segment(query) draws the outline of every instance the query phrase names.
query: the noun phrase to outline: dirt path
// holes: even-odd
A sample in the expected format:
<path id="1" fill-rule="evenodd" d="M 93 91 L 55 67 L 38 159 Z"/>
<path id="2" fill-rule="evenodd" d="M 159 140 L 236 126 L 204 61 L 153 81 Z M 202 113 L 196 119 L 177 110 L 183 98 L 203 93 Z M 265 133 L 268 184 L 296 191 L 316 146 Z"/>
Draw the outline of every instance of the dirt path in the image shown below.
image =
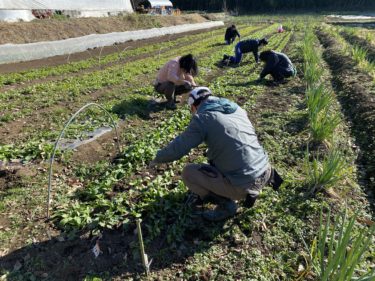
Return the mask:
<path id="1" fill-rule="evenodd" d="M 102 18 L 80 18 L 52 19 L 36 20 L 29 22 L 8 23 L 0 22 L 0 44 L 12 43 L 16 44 L 46 41 L 60 40 L 92 34 L 103 34 L 113 32 L 119 32 L 157 27 L 161 27 L 192 23 L 198 23 L 207 21 L 207 19 L 198 14 L 190 14 L 179 16 L 154 16 L 134 14 Z"/>

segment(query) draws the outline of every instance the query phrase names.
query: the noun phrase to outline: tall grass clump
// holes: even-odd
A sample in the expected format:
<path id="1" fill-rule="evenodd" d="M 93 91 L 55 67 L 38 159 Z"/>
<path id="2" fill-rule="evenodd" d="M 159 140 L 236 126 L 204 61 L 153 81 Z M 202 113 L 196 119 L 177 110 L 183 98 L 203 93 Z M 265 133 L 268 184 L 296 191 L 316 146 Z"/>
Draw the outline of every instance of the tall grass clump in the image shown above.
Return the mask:
<path id="1" fill-rule="evenodd" d="M 332 110 L 334 103 L 333 93 L 329 90 L 327 88 L 323 80 L 323 76 L 324 70 L 321 66 L 321 58 L 314 46 L 316 38 L 311 28 L 307 27 L 304 39 L 302 46 L 302 50 L 304 58 L 304 77 L 306 84 L 306 103 L 309 120 L 310 137 L 313 143 L 321 143 L 330 139 L 334 132 L 340 121 L 339 115 L 333 112 Z"/>
<path id="2" fill-rule="evenodd" d="M 340 117 L 338 113 L 332 113 L 331 106 L 334 102 L 334 97 L 330 90 L 326 89 L 323 84 L 319 84 L 318 86 L 307 89 L 306 94 L 306 104 L 308 109 L 308 113 L 310 126 L 310 132 L 312 140 L 317 143 L 322 143 L 323 141 L 331 139 L 336 128 L 340 122 Z"/>
<path id="3" fill-rule="evenodd" d="M 367 61 L 367 50 L 362 48 L 361 47 L 357 45 L 353 45 L 353 47 L 351 49 L 351 53 L 353 58 L 358 64 L 362 64 Z"/>
<path id="4" fill-rule="evenodd" d="M 323 222 L 323 213 L 321 210 L 320 219 L 320 224 L 317 237 L 313 241 L 310 252 L 310 256 L 312 260 L 312 266 L 317 276 L 317 280 L 324 281 L 371 281 L 375 280 L 375 267 L 369 270 L 362 270 L 358 267 L 366 257 L 369 246 L 373 243 L 375 231 L 375 225 L 369 228 L 365 227 L 357 229 L 355 225 L 357 214 L 348 219 L 346 211 L 336 216 L 331 226 L 329 210 L 326 222 Z"/>
<path id="5" fill-rule="evenodd" d="M 309 155 L 307 151 L 305 158 L 305 168 L 307 177 L 306 182 L 310 190 L 310 194 L 321 191 L 337 183 L 344 178 L 346 170 L 345 167 L 345 163 L 343 155 L 336 149 L 333 149 L 328 152 L 328 154 L 321 157 L 323 159 L 319 159 L 319 157 L 314 157 L 312 161 L 309 160 Z"/>
<path id="6" fill-rule="evenodd" d="M 323 69 L 320 66 L 320 59 L 314 48 L 314 43 L 315 39 L 314 34 L 310 31 L 305 33 L 304 42 L 303 40 L 302 50 L 304 58 L 304 62 L 303 66 L 304 70 L 304 76 L 307 86 L 307 87 L 311 87 L 317 83 L 320 79 L 323 73 Z"/>

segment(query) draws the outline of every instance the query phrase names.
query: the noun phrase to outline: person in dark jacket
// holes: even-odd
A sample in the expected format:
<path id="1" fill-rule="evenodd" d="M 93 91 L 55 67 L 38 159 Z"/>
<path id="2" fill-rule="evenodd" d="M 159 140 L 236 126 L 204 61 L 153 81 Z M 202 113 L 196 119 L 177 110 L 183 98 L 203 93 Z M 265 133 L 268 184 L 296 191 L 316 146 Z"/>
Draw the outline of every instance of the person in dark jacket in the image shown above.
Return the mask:
<path id="1" fill-rule="evenodd" d="M 236 27 L 234 24 L 226 29 L 225 36 L 225 40 L 227 44 L 228 45 L 232 44 L 235 40 L 236 36 L 237 37 L 238 35 L 239 41 L 241 37 L 240 34 L 236 28 Z"/>
<path id="2" fill-rule="evenodd" d="M 266 38 L 262 38 L 264 39 L 250 39 L 241 41 L 235 45 L 235 55 L 233 56 L 224 55 L 223 60 L 224 64 L 225 63 L 239 64 L 241 61 L 244 53 L 246 53 L 253 52 L 256 63 L 260 62 L 259 61 L 258 50 L 259 48 L 268 44 L 268 42 Z"/>
<path id="3" fill-rule="evenodd" d="M 266 75 L 270 74 L 276 82 L 282 82 L 286 78 L 296 75 L 296 70 L 294 66 L 288 56 L 282 53 L 270 50 L 260 53 L 260 60 L 264 62 L 265 66 L 260 74 L 258 81 L 261 81 Z"/>
<path id="4" fill-rule="evenodd" d="M 203 217 L 208 220 L 216 221 L 225 219 L 236 214 L 237 208 L 236 200 L 246 199 L 244 203 L 250 202 L 249 208 L 253 205 L 261 190 L 269 181 L 273 173 L 266 153 L 258 141 L 254 128 L 249 119 L 246 111 L 233 102 L 226 99 L 212 96 L 211 91 L 205 87 L 198 87 L 190 92 L 188 102 L 193 115 L 192 119 L 187 129 L 164 148 L 158 151 L 154 160 L 150 163 L 151 167 L 159 163 L 165 163 L 177 160 L 188 154 L 191 150 L 204 142 L 208 148 L 207 155 L 209 164 L 187 164 L 182 173 L 182 180 L 189 190 L 199 196 L 196 200 L 205 200 L 214 197 L 218 203 L 216 209 L 203 212 Z"/>

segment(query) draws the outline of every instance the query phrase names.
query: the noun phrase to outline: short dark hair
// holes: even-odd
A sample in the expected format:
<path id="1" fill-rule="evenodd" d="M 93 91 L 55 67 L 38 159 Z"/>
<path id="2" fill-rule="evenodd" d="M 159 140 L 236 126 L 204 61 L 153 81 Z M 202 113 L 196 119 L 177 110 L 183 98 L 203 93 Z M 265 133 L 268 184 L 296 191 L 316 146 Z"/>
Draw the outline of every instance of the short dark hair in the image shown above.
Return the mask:
<path id="1" fill-rule="evenodd" d="M 198 75 L 198 66 L 196 60 L 193 56 L 192 54 L 187 54 L 189 55 L 182 56 L 179 60 L 180 69 L 181 67 L 185 72 L 190 74 L 194 76 Z"/>
<path id="2" fill-rule="evenodd" d="M 262 51 L 259 56 L 259 59 L 262 61 L 267 61 L 269 57 L 273 54 L 273 51 L 271 50 L 265 50 L 267 51 Z"/>
<path id="3" fill-rule="evenodd" d="M 236 26 L 233 24 L 231 27 L 234 29 L 236 29 Z"/>

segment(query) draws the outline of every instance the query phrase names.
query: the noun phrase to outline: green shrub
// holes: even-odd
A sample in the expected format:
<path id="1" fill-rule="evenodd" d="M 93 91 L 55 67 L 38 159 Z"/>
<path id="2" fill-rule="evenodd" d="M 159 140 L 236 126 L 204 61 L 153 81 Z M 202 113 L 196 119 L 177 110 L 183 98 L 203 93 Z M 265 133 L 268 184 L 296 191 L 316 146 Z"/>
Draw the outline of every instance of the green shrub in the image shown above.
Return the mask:
<path id="1" fill-rule="evenodd" d="M 305 166 L 307 177 L 307 184 L 309 187 L 311 193 L 315 193 L 335 184 L 343 178 L 345 174 L 345 163 L 344 158 L 341 153 L 337 150 L 331 150 L 320 162 L 319 157 L 314 158 L 312 162 L 309 161 L 309 155 L 307 151 L 305 158 Z"/>
<path id="2" fill-rule="evenodd" d="M 318 235 L 314 240 L 311 250 L 311 254 L 313 267 L 317 275 L 317 280 L 324 281 L 349 281 L 353 280 L 362 281 L 368 281 L 375 280 L 375 267 L 364 274 L 360 274 L 358 267 L 360 263 L 364 260 L 367 251 L 369 247 L 373 242 L 375 230 L 375 225 L 369 228 L 365 227 L 357 231 L 355 225 L 357 214 L 348 219 L 346 212 L 336 215 L 332 226 L 330 222 L 330 210 L 327 216 L 327 220 L 323 224 L 322 211 L 320 217 L 320 225 Z"/>

